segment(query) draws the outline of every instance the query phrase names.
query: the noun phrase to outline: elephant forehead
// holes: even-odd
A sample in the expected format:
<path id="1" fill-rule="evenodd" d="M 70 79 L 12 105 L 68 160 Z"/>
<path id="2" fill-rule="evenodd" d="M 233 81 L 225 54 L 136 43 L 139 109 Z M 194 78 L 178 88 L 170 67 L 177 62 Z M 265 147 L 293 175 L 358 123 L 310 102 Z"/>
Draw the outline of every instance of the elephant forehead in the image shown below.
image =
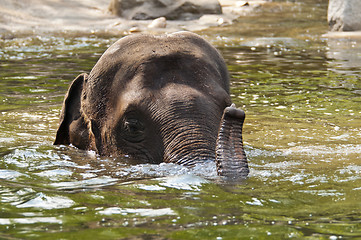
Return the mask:
<path id="1" fill-rule="evenodd" d="M 132 86 L 128 86 L 123 93 L 116 95 L 118 96 L 116 100 L 119 103 L 130 103 L 134 104 L 149 103 L 167 102 L 169 103 L 174 100 L 187 102 L 193 99 L 201 97 L 205 97 L 205 94 L 197 89 L 184 84 L 174 83 L 170 82 L 161 88 L 156 89 L 143 87 L 144 88 L 133 88 Z"/>
<path id="2" fill-rule="evenodd" d="M 150 106 L 157 106 L 162 108 L 166 108 L 170 106 L 174 108 L 177 106 L 185 108 L 197 108 L 218 105 L 223 109 L 225 107 L 229 105 L 230 99 L 229 95 L 225 89 L 216 82 L 210 81 L 207 82 L 197 81 L 192 82 L 180 80 L 176 80 L 165 77 L 163 81 L 158 79 L 156 80 L 145 80 L 143 75 L 139 75 L 120 87 L 113 86 L 110 94 L 113 99 L 110 99 L 109 105 L 109 109 L 115 108 L 121 112 L 125 112 L 129 106 L 138 106 L 139 108 L 146 109 Z"/>
<path id="3" fill-rule="evenodd" d="M 226 66 L 218 51 L 197 35 L 189 33 L 178 33 L 158 37 L 147 35 L 136 35 L 123 38 L 115 43 L 103 54 L 90 73 L 83 96 L 85 100 L 83 106 L 87 113 L 95 116 L 106 116 L 107 109 L 114 109 L 118 104 L 120 97 L 126 103 L 132 100 L 145 100 L 162 98 L 171 99 L 181 98 L 185 96 L 196 96 L 206 93 L 216 99 L 224 99 L 229 91 L 228 74 Z"/>
<path id="4" fill-rule="evenodd" d="M 144 87 L 151 88 L 159 88 L 168 83 L 176 81 L 185 82 L 198 82 L 204 79 L 207 75 L 211 74 L 218 79 L 222 77 L 217 65 L 208 57 L 198 49 L 197 51 L 188 51 L 169 49 L 166 51 L 161 51 L 162 47 L 161 44 L 156 46 L 149 46 L 143 44 L 140 51 L 133 49 L 127 49 L 122 52 L 120 47 L 111 48 L 101 57 L 92 70 L 90 74 L 87 86 L 89 90 L 88 94 L 97 94 L 101 90 L 114 89 L 121 92 L 126 86 L 130 84 L 132 88 L 140 88 Z"/>
<path id="5" fill-rule="evenodd" d="M 169 83 L 161 89 L 159 94 L 161 98 L 169 100 L 182 99 L 185 101 L 188 101 L 197 98 L 201 97 L 205 97 L 206 94 L 195 87 L 187 85 L 180 83 Z"/>
<path id="6" fill-rule="evenodd" d="M 128 56 L 131 58 L 136 58 L 133 56 L 144 56 L 148 55 L 152 53 L 157 53 L 162 55 L 172 53 L 172 52 L 189 51 L 194 52 L 195 54 L 203 52 L 216 53 L 218 52 L 207 42 L 196 34 L 188 33 L 178 33 L 174 34 L 156 35 L 141 34 L 137 34 L 124 37 L 120 39 L 112 45 L 105 51 L 104 56 L 112 58 L 118 57 L 121 52 L 123 56 Z"/>
<path id="7" fill-rule="evenodd" d="M 217 104 L 225 102 L 225 99 L 220 100 L 208 92 L 205 92 L 197 88 L 182 84 L 176 83 L 170 83 L 160 90 L 153 102 L 155 102 L 157 106 L 160 106 L 171 113 L 178 115 L 184 113 L 184 111 L 193 112 L 209 112 L 218 111 Z M 227 96 L 226 94 L 222 97 Z"/>
<path id="8" fill-rule="evenodd" d="M 128 36 L 120 39 L 106 50 L 92 70 L 90 74 L 90 78 L 99 76 L 107 74 L 114 74 L 115 71 L 121 69 L 128 71 L 134 70 L 140 65 L 152 62 L 156 62 L 160 59 L 164 62 L 171 62 L 177 59 L 180 60 L 189 58 L 198 59 L 202 59 L 209 64 L 213 65 L 217 68 L 224 68 L 225 66 L 223 60 L 218 51 L 207 42 L 195 34 L 187 33 L 179 33 L 175 34 L 172 34 L 157 36 L 142 34 Z"/>
<path id="9" fill-rule="evenodd" d="M 159 89 L 139 88 L 133 88 L 129 86 L 122 94 L 117 95 L 116 102 L 114 105 L 115 109 L 120 112 L 125 112 L 129 110 L 130 107 L 133 111 L 135 107 L 136 108 L 147 111 L 153 108 L 175 108 L 177 105 L 181 108 L 187 108 L 196 107 L 197 104 L 200 107 L 206 103 L 212 102 L 212 96 L 190 86 L 177 83 L 170 83 Z"/>

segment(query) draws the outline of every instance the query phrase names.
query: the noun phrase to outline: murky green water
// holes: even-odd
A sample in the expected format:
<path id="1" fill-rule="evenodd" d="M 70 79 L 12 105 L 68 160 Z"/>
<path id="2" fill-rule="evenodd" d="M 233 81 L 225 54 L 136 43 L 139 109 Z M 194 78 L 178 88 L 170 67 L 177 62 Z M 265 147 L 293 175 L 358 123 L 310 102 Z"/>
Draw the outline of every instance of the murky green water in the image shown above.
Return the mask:
<path id="1" fill-rule="evenodd" d="M 241 18 L 235 26 L 209 30 L 201 33 L 222 51 L 232 75 L 232 94 L 234 102 L 245 109 L 247 116 L 244 128 L 244 139 L 250 164 L 250 178 L 242 184 L 223 184 L 216 176 L 214 164 L 207 163 L 194 169 L 168 164 L 134 166 L 70 147 L 52 145 L 54 138 L 63 97 L 71 80 L 79 73 L 89 71 L 102 53 L 116 38 L 33 37 L 0 41 L 0 239 L 281 239 L 290 238 L 321 239 L 341 239 L 361 238 L 361 42 L 356 40 L 332 40 L 321 37 L 327 31 L 326 12 L 327 1 L 297 1 L 260 13 L 254 17 Z"/>

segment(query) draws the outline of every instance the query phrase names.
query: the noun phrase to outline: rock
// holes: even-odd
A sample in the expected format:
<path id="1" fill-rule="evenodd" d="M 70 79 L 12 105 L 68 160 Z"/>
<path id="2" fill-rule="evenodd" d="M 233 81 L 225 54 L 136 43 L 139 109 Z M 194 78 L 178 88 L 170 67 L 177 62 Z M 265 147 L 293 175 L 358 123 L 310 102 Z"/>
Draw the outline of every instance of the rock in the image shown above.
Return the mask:
<path id="1" fill-rule="evenodd" d="M 148 26 L 148 28 L 166 28 L 167 23 L 166 22 L 166 18 L 164 17 L 159 17 L 161 18 L 157 18 L 152 21 Z"/>
<path id="2" fill-rule="evenodd" d="M 354 31 L 361 30 L 361 0 L 329 0 L 328 13 L 328 21 L 331 31 Z"/>
<path id="3" fill-rule="evenodd" d="M 222 14 L 222 9 L 220 3 L 216 0 L 111 0 L 109 7 L 109 11 L 119 16 L 127 19 L 140 20 L 157 19 L 155 18 L 164 17 L 170 20 L 188 20 L 197 19 L 205 14 Z"/>
<path id="4" fill-rule="evenodd" d="M 209 26 L 219 26 L 227 24 L 228 22 L 223 18 L 218 15 L 204 15 L 198 20 L 198 24 L 200 25 Z"/>
<path id="5" fill-rule="evenodd" d="M 140 28 L 138 27 L 132 27 L 129 29 L 129 33 L 136 33 L 141 32 Z"/>
<path id="6" fill-rule="evenodd" d="M 222 18 L 221 18 L 217 19 L 217 21 L 218 25 L 222 25 L 225 24 L 225 20 Z"/>
<path id="7" fill-rule="evenodd" d="M 10 40 L 15 38 L 14 34 L 9 31 L 5 29 L 0 27 L 0 39 L 5 40 Z"/>

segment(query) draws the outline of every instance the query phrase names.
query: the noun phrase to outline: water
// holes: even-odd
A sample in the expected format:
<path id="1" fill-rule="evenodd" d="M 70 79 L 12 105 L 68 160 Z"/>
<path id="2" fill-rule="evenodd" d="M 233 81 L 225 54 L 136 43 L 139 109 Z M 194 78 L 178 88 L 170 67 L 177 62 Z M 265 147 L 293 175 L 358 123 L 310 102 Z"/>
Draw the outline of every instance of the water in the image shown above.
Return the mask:
<path id="1" fill-rule="evenodd" d="M 332 40 L 321 37 L 327 30 L 325 19 L 327 1 L 295 1 L 260 13 L 264 17 L 258 15 L 240 19 L 234 26 L 207 30 L 200 33 L 219 48 L 225 58 L 232 77 L 232 97 L 234 102 L 245 110 L 247 115 L 244 127 L 244 139 L 250 167 L 250 178 L 241 183 L 226 183 L 216 176 L 214 163 L 209 162 L 191 169 L 171 164 L 149 165 L 131 165 L 128 158 L 116 159 L 96 156 L 93 152 L 81 151 L 73 147 L 53 146 L 62 100 L 70 81 L 81 72 L 88 72 L 105 49 L 118 38 L 97 36 L 79 37 L 31 37 L 0 41 L 0 239 L 251 239 L 342 239 L 361 238 L 361 72 L 361 46 L 359 40 Z"/>

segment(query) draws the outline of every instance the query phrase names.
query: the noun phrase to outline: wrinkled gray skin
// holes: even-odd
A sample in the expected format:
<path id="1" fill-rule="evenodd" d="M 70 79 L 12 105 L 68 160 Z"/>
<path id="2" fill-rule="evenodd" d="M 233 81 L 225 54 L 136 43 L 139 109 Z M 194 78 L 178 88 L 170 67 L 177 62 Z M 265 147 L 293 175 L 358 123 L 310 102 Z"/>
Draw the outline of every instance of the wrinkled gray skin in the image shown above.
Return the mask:
<path id="1" fill-rule="evenodd" d="M 144 163 L 154 163 L 169 162 L 190 166 L 206 160 L 216 160 L 218 174 L 234 178 L 247 176 L 249 170 L 242 142 L 242 127 L 245 116 L 243 111 L 232 106 L 229 91 L 229 76 L 224 60 L 216 49 L 198 35 L 186 31 L 167 35 L 157 36 L 139 34 L 125 37 L 113 44 L 101 57 L 89 74 L 81 74 L 72 83 L 65 97 L 55 144 L 72 144 L 80 149 L 93 150 L 101 155 L 116 156 L 127 154 Z"/>

